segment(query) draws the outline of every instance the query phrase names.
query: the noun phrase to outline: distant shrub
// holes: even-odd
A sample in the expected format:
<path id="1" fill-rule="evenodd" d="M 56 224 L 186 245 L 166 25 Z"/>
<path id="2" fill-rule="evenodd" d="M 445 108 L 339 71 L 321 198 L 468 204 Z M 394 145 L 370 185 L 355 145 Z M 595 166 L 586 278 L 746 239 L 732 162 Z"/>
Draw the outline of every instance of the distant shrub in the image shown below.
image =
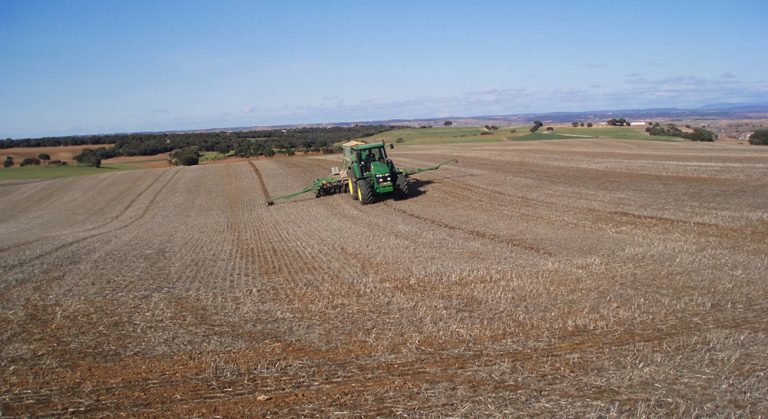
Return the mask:
<path id="1" fill-rule="evenodd" d="M 546 131 L 551 132 L 555 129 L 552 127 L 546 127 Z"/>
<path id="2" fill-rule="evenodd" d="M 512 129 L 511 128 L 510 133 L 514 134 L 518 131 L 516 129 Z"/>
<path id="3" fill-rule="evenodd" d="M 398 143 L 402 143 L 406 141 L 404 138 L 400 137 L 398 138 L 397 138 L 395 142 Z"/>
<path id="4" fill-rule="evenodd" d="M 579 123 L 577 122 L 572 122 L 572 127 L 578 127 L 579 125 Z"/>
<path id="5" fill-rule="evenodd" d="M 41 164 L 41 162 L 39 159 L 32 157 L 28 157 L 30 158 L 25 158 L 20 165 L 21 167 L 30 166 L 37 166 Z"/>
<path id="6" fill-rule="evenodd" d="M 630 122 L 628 121 L 624 118 L 611 118 L 605 123 L 610 126 L 630 126 Z"/>
<path id="7" fill-rule="evenodd" d="M 3 163 L 3 166 L 6 168 L 13 166 L 14 162 L 12 157 L 7 155 Z"/>
<path id="8" fill-rule="evenodd" d="M 95 150 L 88 148 L 83 149 L 80 154 L 73 157 L 79 164 L 97 167 L 100 167 L 103 158 L 108 158 L 104 156 L 108 156 L 110 152 L 106 148 L 100 147 Z"/>
<path id="9" fill-rule="evenodd" d="M 580 124 L 580 127 L 584 127 L 585 125 L 582 121 Z"/>
<path id="10" fill-rule="evenodd" d="M 693 128 L 694 132 L 692 133 L 683 133 L 681 137 L 688 139 L 692 141 L 702 141 L 711 142 L 717 140 L 717 135 L 710 131 L 702 128 Z"/>
<path id="11" fill-rule="evenodd" d="M 589 122 L 588 124 L 587 122 L 587 127 L 591 128 L 592 126 L 593 128 L 593 123 Z"/>
<path id="12" fill-rule="evenodd" d="M 200 155 L 196 148 L 186 148 L 182 149 L 178 149 L 170 153 L 169 156 L 171 159 L 175 159 L 179 165 L 186 166 L 191 166 L 199 164 Z"/>
<path id="13" fill-rule="evenodd" d="M 768 145 L 768 129 L 761 129 L 753 131 L 749 138 L 749 143 L 753 145 Z"/>
<path id="14" fill-rule="evenodd" d="M 489 131 L 484 131 L 479 134 L 480 135 L 492 135 L 493 133 Z"/>
<path id="15" fill-rule="evenodd" d="M 448 126 L 454 125 L 453 124 L 453 122 L 449 120 L 446 121 L 442 124 L 447 127 Z"/>

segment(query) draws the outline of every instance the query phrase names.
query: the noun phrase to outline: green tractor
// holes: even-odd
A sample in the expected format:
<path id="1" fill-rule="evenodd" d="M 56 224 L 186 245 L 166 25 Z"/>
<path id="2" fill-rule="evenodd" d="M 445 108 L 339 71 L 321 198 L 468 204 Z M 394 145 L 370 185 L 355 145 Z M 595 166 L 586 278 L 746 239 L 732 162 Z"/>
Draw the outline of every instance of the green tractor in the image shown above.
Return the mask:
<path id="1" fill-rule="evenodd" d="M 347 188 L 353 199 L 358 200 L 364 205 L 372 202 L 377 195 L 391 194 L 397 199 L 406 199 L 409 193 L 408 184 L 408 173 L 401 169 L 397 169 L 392 161 L 387 157 L 384 143 L 373 143 L 348 146 L 343 147 L 345 157 L 342 164 L 346 170 Z"/>
<path id="2" fill-rule="evenodd" d="M 450 163 L 457 163 L 457 160 L 450 160 L 428 168 L 397 168 L 393 162 L 387 157 L 385 143 L 380 142 L 368 144 L 357 141 L 350 141 L 342 146 L 344 156 L 341 169 L 335 167 L 331 169 L 331 176 L 316 179 L 313 184 L 297 192 L 277 197 L 268 201 L 267 205 L 273 205 L 275 200 L 288 200 L 305 193 L 314 192 L 317 197 L 346 192 L 350 193 L 353 199 L 360 201 L 364 205 L 371 203 L 378 197 L 393 196 L 397 199 L 406 199 L 409 195 L 409 176 L 421 172 L 438 169 L 443 165 Z"/>

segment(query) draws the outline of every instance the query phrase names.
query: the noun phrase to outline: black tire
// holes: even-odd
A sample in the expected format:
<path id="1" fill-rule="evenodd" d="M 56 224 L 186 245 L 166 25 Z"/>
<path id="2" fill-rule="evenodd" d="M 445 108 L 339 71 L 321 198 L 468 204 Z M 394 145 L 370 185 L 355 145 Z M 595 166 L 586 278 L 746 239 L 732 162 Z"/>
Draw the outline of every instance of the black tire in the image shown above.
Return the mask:
<path id="1" fill-rule="evenodd" d="M 366 205 L 372 202 L 374 198 L 374 194 L 369 180 L 367 179 L 359 179 L 356 184 L 356 188 L 359 192 L 358 197 L 360 200 L 362 205 Z"/>
<path id="2" fill-rule="evenodd" d="M 397 178 L 395 186 L 395 198 L 399 200 L 402 199 L 408 199 L 410 191 L 409 190 L 409 184 L 408 180 L 407 175 L 403 174 L 399 174 Z"/>
<path id="3" fill-rule="evenodd" d="M 351 195 L 353 200 L 357 200 L 358 198 L 357 187 L 356 183 L 351 176 L 348 175 L 347 186 L 348 184 L 348 191 Z"/>

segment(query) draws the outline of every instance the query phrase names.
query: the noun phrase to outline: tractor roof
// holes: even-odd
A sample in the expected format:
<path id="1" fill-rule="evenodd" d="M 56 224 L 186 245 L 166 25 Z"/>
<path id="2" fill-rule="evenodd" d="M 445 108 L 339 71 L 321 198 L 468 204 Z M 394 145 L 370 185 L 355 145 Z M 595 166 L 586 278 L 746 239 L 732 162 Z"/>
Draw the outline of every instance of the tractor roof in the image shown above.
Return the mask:
<path id="1" fill-rule="evenodd" d="M 363 150 L 376 148 L 383 147 L 385 143 L 381 142 L 377 142 L 377 143 L 366 144 L 358 145 L 353 146 L 352 148 L 359 150 Z"/>

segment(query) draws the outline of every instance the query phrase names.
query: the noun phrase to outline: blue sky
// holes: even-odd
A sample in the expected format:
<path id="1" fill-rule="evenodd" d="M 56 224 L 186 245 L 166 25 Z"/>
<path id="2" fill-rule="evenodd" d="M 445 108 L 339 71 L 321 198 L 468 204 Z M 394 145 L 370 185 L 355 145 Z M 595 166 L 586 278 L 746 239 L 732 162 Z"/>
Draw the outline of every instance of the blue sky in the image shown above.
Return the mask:
<path id="1" fill-rule="evenodd" d="M 0 0 L 0 138 L 322 122 L 649 107 L 695 107 L 711 103 L 768 101 L 768 1 L 746 1 L 440 1 L 70 1 Z"/>

